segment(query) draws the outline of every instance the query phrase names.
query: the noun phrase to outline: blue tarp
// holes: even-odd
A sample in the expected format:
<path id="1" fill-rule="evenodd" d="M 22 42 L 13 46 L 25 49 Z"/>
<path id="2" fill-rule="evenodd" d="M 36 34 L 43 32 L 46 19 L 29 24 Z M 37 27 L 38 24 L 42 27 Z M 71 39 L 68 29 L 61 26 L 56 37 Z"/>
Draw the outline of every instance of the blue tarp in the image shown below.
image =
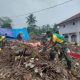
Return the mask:
<path id="1" fill-rule="evenodd" d="M 0 29 L 0 35 L 4 35 L 7 34 L 9 36 L 13 36 L 12 30 L 11 29 L 1 28 Z"/>
<path id="2" fill-rule="evenodd" d="M 16 29 L 12 29 L 0 28 L 0 35 L 3 35 L 7 34 L 6 39 L 11 40 L 16 39 L 17 36 L 20 32 L 23 33 L 23 39 L 27 41 L 29 40 L 29 36 L 28 32 L 26 28 Z"/>
<path id="3" fill-rule="evenodd" d="M 21 32 L 23 36 L 24 41 L 25 40 L 29 40 L 29 37 L 28 32 L 26 28 L 21 28 L 23 29 L 12 29 L 12 31 L 14 35 L 14 37 L 18 37 L 16 36 Z"/>

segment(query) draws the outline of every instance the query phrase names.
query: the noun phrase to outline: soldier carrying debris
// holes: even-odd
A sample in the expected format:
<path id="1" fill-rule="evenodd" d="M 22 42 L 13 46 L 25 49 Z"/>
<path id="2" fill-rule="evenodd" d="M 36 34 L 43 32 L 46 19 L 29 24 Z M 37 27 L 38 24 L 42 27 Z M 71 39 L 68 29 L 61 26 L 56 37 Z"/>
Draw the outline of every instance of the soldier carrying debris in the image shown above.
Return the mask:
<path id="1" fill-rule="evenodd" d="M 48 45 L 47 44 L 45 51 L 47 48 L 51 48 L 50 52 L 49 56 L 50 55 L 49 61 L 50 60 L 54 60 L 56 53 L 57 52 L 58 54 L 58 50 L 60 47 L 60 53 L 58 57 L 61 61 L 64 57 L 67 63 L 67 68 L 70 69 L 71 69 L 71 61 L 68 56 L 67 53 L 67 48 L 66 43 L 64 39 L 61 35 L 57 33 L 53 33 L 49 31 L 47 31 L 46 34 L 46 38 L 47 38 L 49 42 Z M 56 51 L 56 52 L 55 53 L 55 51 Z"/>

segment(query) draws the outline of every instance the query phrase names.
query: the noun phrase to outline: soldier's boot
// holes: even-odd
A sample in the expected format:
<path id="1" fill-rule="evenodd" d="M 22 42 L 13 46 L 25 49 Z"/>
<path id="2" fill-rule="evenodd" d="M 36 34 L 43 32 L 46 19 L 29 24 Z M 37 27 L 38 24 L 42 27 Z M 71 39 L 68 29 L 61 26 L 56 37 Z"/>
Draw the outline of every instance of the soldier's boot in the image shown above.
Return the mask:
<path id="1" fill-rule="evenodd" d="M 67 63 L 67 69 L 69 69 L 70 71 L 71 67 L 71 61 L 67 54 L 64 55 L 64 56 Z"/>
<path id="2" fill-rule="evenodd" d="M 67 60 L 67 69 L 71 70 L 71 61 L 69 60 Z"/>

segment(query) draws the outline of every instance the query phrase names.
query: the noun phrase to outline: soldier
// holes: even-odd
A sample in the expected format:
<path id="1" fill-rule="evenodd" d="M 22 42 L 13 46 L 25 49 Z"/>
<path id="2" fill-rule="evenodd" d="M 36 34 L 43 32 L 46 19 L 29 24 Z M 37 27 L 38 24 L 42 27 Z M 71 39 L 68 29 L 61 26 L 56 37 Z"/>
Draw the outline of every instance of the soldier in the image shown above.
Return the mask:
<path id="1" fill-rule="evenodd" d="M 63 38 L 64 37 L 59 34 L 50 32 L 51 31 L 47 31 L 46 34 L 46 35 L 49 41 L 49 37 L 50 39 L 50 40 L 47 46 L 48 47 L 46 48 L 51 47 L 50 56 L 49 60 L 54 60 L 56 54 L 57 51 L 58 53 L 58 48 L 60 48 L 60 50 L 59 59 L 62 60 L 62 58 L 66 58 L 65 59 L 67 63 L 67 68 L 70 69 L 71 69 L 71 61 L 68 56 L 67 53 L 67 47 L 65 43 L 65 39 Z M 56 52 L 54 52 L 55 50 Z"/>

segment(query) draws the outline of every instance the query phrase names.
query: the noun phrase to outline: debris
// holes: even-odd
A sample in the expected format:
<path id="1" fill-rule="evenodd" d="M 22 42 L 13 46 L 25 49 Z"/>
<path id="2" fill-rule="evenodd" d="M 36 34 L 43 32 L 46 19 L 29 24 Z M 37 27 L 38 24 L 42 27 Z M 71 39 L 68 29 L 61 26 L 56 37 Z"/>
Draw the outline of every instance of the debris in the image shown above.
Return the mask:
<path id="1" fill-rule="evenodd" d="M 62 65 L 61 61 L 57 60 L 57 59 L 56 57 L 55 61 L 48 61 L 48 57 L 49 55 L 47 54 L 50 54 L 46 52 L 46 57 L 45 55 L 41 56 L 39 53 L 39 49 L 37 52 L 37 49 L 36 49 L 30 45 L 27 44 L 27 46 L 22 43 L 19 42 L 19 43 L 15 41 L 16 42 L 11 42 L 7 43 L 10 44 L 5 48 L 3 48 L 0 52 L 0 80 L 80 80 L 80 61 L 75 59 L 73 59 L 72 64 L 72 68 L 70 72 L 69 73 L 69 69 L 68 71 L 66 67 L 65 60 Z"/>
<path id="2" fill-rule="evenodd" d="M 25 68 L 29 67 L 32 68 L 35 66 L 34 64 L 30 63 L 23 63 L 25 64 Z"/>
<path id="3" fill-rule="evenodd" d="M 61 73 L 61 71 L 60 67 L 56 67 L 56 71 L 57 73 Z"/>
<path id="4" fill-rule="evenodd" d="M 41 72 L 40 71 L 40 76 L 43 77 L 43 73 Z"/>
<path id="5" fill-rule="evenodd" d="M 38 73 L 39 72 L 37 68 L 35 68 L 34 71 L 36 73 Z"/>
<path id="6" fill-rule="evenodd" d="M 1 47 L 0 50 L 1 52 Z"/>

